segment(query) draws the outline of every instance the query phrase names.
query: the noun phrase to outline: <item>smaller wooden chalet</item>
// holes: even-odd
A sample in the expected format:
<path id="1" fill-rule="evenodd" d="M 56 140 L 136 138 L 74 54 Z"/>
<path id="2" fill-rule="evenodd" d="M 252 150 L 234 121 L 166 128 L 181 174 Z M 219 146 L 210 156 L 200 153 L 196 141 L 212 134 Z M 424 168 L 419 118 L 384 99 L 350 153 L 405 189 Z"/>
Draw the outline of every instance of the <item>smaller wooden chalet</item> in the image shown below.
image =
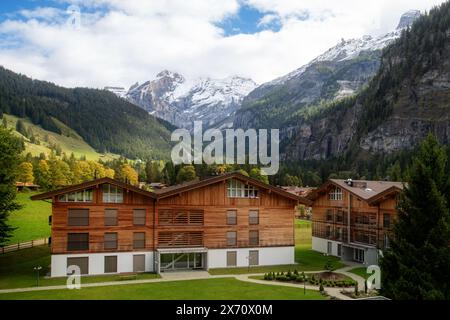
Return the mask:
<path id="1" fill-rule="evenodd" d="M 359 181 L 331 179 L 316 190 L 309 194 L 307 198 L 312 201 L 313 237 L 312 244 L 313 250 L 336 256 L 348 261 L 354 261 L 366 264 L 377 264 L 380 251 L 389 247 L 389 237 L 393 223 L 396 217 L 397 196 L 403 189 L 403 183 L 399 182 L 375 181 Z"/>

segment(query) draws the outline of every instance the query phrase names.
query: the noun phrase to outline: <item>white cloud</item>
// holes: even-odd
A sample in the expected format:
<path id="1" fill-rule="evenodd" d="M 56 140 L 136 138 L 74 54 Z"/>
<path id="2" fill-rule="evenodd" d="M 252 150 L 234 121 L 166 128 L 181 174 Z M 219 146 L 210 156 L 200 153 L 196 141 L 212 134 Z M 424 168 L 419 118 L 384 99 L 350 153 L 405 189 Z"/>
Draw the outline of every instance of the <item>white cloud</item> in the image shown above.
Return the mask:
<path id="1" fill-rule="evenodd" d="M 261 83 L 285 74 L 301 66 L 338 42 L 342 38 L 360 37 L 365 34 L 386 32 L 395 28 L 401 14 L 410 9 L 428 9 L 443 0 L 383 0 L 379 1 L 343 0 L 339 1 L 311 0 L 294 1 L 290 0 L 154 0 L 91 0 L 85 1 L 71 0 L 64 3 L 80 4 L 82 12 L 87 10 L 88 14 L 83 14 L 82 26 L 78 31 L 66 25 L 67 14 L 63 11 L 46 8 L 24 12 L 25 21 L 12 19 L 0 24 L 0 35 L 20 39 L 22 46 L 13 48 L 0 45 L 0 63 L 6 67 L 39 79 L 49 80 L 65 86 L 83 86 L 102 87 L 108 85 L 119 85 L 128 86 L 137 81 L 141 82 L 153 78 L 162 68 L 177 71 L 189 77 L 207 76 L 224 77 L 234 74 L 251 77 Z M 277 32 L 267 30 L 252 34 L 243 34 L 227 37 L 216 24 L 224 19 L 236 14 L 244 2 L 266 13 L 258 23 L 262 25 L 280 21 L 283 27 Z"/>

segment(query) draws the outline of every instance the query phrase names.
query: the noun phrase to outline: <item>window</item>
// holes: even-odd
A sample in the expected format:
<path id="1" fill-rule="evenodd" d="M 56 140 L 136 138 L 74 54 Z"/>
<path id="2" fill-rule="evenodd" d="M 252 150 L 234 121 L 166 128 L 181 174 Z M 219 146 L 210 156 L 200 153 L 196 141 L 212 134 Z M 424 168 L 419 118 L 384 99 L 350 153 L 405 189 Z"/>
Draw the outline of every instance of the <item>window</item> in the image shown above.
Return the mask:
<path id="1" fill-rule="evenodd" d="M 328 209 L 326 215 L 327 222 L 328 221 L 333 221 L 333 211 L 332 209 Z"/>
<path id="2" fill-rule="evenodd" d="M 255 210 L 253 210 L 249 212 L 249 224 L 252 225 L 258 225 L 259 223 L 259 211 Z"/>
<path id="3" fill-rule="evenodd" d="M 146 210 L 144 209 L 134 209 L 133 212 L 133 224 L 136 225 L 141 226 L 145 225 L 146 219 Z"/>
<path id="4" fill-rule="evenodd" d="M 342 241 L 342 237 L 343 233 L 342 228 L 337 228 L 336 232 L 337 240 Z"/>
<path id="5" fill-rule="evenodd" d="M 332 242 L 327 242 L 327 254 L 330 255 L 332 254 Z"/>
<path id="6" fill-rule="evenodd" d="M 231 232 L 227 232 L 227 245 L 230 246 L 236 246 L 237 244 L 237 232 L 233 231 L 229 231 Z"/>
<path id="7" fill-rule="evenodd" d="M 337 254 L 340 258 L 342 255 L 342 246 L 343 245 L 339 244 L 337 246 Z"/>
<path id="8" fill-rule="evenodd" d="M 67 221 L 68 226 L 88 226 L 89 224 L 89 209 L 68 209 L 68 223 Z"/>
<path id="9" fill-rule="evenodd" d="M 326 237 L 329 238 L 331 237 L 332 233 L 332 227 L 330 226 L 326 226 Z"/>
<path id="10" fill-rule="evenodd" d="M 329 193 L 329 200 L 338 201 L 342 200 L 343 198 L 342 188 L 335 187 L 331 189 Z"/>
<path id="11" fill-rule="evenodd" d="M 67 243 L 67 250 L 70 251 L 78 251 L 89 250 L 89 234 L 87 233 L 70 233 L 68 234 Z"/>
<path id="12" fill-rule="evenodd" d="M 344 212 L 342 210 L 338 210 L 336 217 L 336 222 L 341 223 L 343 222 L 344 218 Z"/>
<path id="13" fill-rule="evenodd" d="M 386 212 L 383 216 L 383 227 L 386 228 L 390 228 L 391 226 L 391 215 L 387 213 Z"/>
<path id="14" fill-rule="evenodd" d="M 232 179 L 228 181 L 228 185 L 227 190 L 229 199 L 230 198 L 258 198 L 259 194 L 258 193 L 258 189 L 253 186 L 244 184 L 243 182 L 233 179 Z"/>
<path id="15" fill-rule="evenodd" d="M 364 263 L 364 257 L 365 253 L 364 250 L 360 249 L 354 249 L 354 260 L 361 263 Z"/>
<path id="16" fill-rule="evenodd" d="M 76 258 L 67 258 L 67 266 L 66 271 L 69 266 L 78 266 L 80 269 L 80 273 L 83 275 L 85 275 L 89 273 L 89 258 L 87 257 L 78 257 Z"/>
<path id="17" fill-rule="evenodd" d="M 104 184 L 102 189 L 103 193 L 103 202 L 106 203 L 123 203 L 123 189 L 120 188 L 116 186 L 108 184 Z"/>
<path id="18" fill-rule="evenodd" d="M 237 266 L 237 252 L 235 251 L 228 251 L 227 254 L 227 267 L 233 267 Z"/>
<path id="19" fill-rule="evenodd" d="M 230 225 L 236 225 L 237 223 L 237 211 L 235 210 L 228 210 L 227 213 L 227 224 Z"/>
<path id="20" fill-rule="evenodd" d="M 135 232 L 133 235 L 133 248 L 136 249 L 141 249 L 145 248 L 145 233 L 143 232 Z"/>
<path id="21" fill-rule="evenodd" d="M 253 230 L 249 231 L 249 245 L 254 246 L 258 246 L 259 244 L 259 231 L 257 230 Z"/>
<path id="22" fill-rule="evenodd" d="M 251 266 L 255 266 L 259 265 L 259 251 L 249 251 L 249 265 Z"/>
<path id="23" fill-rule="evenodd" d="M 105 256 L 104 259 L 104 272 L 107 273 L 117 273 L 117 256 Z"/>
<path id="24" fill-rule="evenodd" d="M 93 200 L 93 190 L 91 189 L 85 189 L 87 190 L 83 190 L 66 194 L 65 194 L 58 196 L 58 201 L 61 202 L 92 202 Z"/>
<path id="25" fill-rule="evenodd" d="M 390 247 L 390 242 L 388 234 L 384 234 L 384 249 L 389 249 Z"/>
<path id="26" fill-rule="evenodd" d="M 116 209 L 105 209 L 105 214 L 104 218 L 105 226 L 117 226 L 118 224 L 118 210 Z"/>
<path id="27" fill-rule="evenodd" d="M 118 245 L 118 234 L 116 233 L 105 233 L 104 236 L 104 249 L 107 250 L 117 249 Z"/>
<path id="28" fill-rule="evenodd" d="M 134 255 L 133 258 L 133 272 L 145 272 L 145 255 Z"/>

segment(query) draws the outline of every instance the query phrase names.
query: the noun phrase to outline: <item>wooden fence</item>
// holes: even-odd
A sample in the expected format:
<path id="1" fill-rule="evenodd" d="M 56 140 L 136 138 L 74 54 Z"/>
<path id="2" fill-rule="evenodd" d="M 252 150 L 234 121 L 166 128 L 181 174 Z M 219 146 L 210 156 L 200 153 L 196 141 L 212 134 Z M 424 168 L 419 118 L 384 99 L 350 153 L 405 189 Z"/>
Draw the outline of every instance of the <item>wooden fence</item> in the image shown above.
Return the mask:
<path id="1" fill-rule="evenodd" d="M 20 250 L 48 244 L 49 242 L 48 238 L 42 238 L 44 239 L 33 240 L 26 242 L 19 243 L 5 246 L 4 247 L 0 247 L 0 254 L 3 254 Z"/>

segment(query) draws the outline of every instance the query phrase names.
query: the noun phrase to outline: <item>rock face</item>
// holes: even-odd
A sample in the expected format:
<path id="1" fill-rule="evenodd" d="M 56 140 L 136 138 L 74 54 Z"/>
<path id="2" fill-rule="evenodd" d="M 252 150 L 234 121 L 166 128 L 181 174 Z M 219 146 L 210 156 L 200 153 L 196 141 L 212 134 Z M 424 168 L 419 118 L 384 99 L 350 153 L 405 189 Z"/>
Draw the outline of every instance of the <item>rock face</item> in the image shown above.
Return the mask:
<path id="1" fill-rule="evenodd" d="M 411 10 L 403 14 L 401 18 L 398 26 L 397 29 L 403 29 L 408 27 L 412 25 L 415 20 L 421 15 L 421 12 L 417 10 Z"/>
<path id="2" fill-rule="evenodd" d="M 387 154 L 415 148 L 429 133 L 434 133 L 443 144 L 450 145 L 450 60 L 446 57 L 450 56 L 450 25 L 442 13 L 437 23 L 430 18 L 419 28 L 412 28 L 410 33 L 391 46 L 383 55 L 380 69 L 368 88 L 347 104 L 338 104 L 337 107 L 311 118 L 299 117 L 287 127 L 281 130 L 283 145 L 283 159 L 293 161 L 314 159 L 321 160 L 345 155 L 350 150 L 357 150 L 357 154 Z M 405 53 L 405 48 L 416 42 L 420 43 L 418 48 Z M 424 44 L 427 38 L 433 39 L 442 38 L 438 41 L 430 42 L 426 50 Z M 377 104 L 382 107 L 372 110 L 370 106 Z M 434 18 L 438 20 L 436 12 Z M 431 61 L 430 56 L 435 57 Z"/>
<path id="3" fill-rule="evenodd" d="M 133 85 L 126 95 L 126 99 L 135 104 L 143 108 L 152 114 L 171 123 L 176 126 L 186 128 L 192 128 L 194 121 L 203 121 L 205 127 L 211 127 L 220 122 L 224 119 L 233 115 L 240 106 L 243 98 L 256 87 L 256 83 L 250 79 L 235 76 L 224 79 L 214 79 L 206 78 L 193 81 L 188 81 L 180 74 L 167 71 L 163 71 L 157 75 L 156 79 L 147 82 L 141 85 L 137 84 Z"/>

